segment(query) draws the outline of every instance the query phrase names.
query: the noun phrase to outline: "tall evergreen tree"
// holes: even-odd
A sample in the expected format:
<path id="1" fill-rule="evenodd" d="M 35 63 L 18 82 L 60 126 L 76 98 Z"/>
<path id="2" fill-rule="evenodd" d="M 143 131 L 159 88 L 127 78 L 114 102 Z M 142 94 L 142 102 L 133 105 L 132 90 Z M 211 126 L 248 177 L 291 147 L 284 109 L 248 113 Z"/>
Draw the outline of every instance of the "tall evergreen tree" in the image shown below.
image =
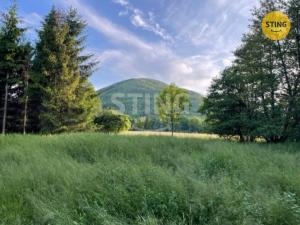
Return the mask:
<path id="1" fill-rule="evenodd" d="M 21 70 L 23 85 L 23 92 L 22 101 L 23 105 L 22 110 L 23 108 L 23 114 L 22 119 L 23 121 L 22 126 L 22 130 L 23 134 L 27 134 L 28 122 L 28 116 L 29 112 L 28 108 L 29 96 L 29 88 L 30 70 L 32 65 L 33 49 L 29 43 L 28 43 L 21 48 L 20 57 L 20 62 L 22 62 L 22 72 Z"/>
<path id="2" fill-rule="evenodd" d="M 33 66 L 33 88 L 31 89 L 32 97 L 32 103 L 37 104 L 39 112 L 34 115 L 33 121 L 40 120 L 40 129 L 45 132 L 77 131 L 87 129 L 92 123 L 98 108 L 98 99 L 94 90 L 88 80 L 87 73 L 92 72 L 81 68 L 82 64 L 90 58 L 81 56 L 81 52 L 84 50 L 83 45 L 84 39 L 80 37 L 84 29 L 85 25 L 76 14 L 74 10 L 70 10 L 68 14 L 53 8 L 45 20 L 42 28 L 39 34 L 39 42 L 37 43 L 36 54 Z"/>
<path id="3" fill-rule="evenodd" d="M 97 66 L 98 62 L 92 60 L 93 55 L 85 55 L 83 52 L 86 38 L 83 34 L 87 24 L 82 20 L 75 9 L 71 8 L 65 15 L 65 21 L 68 26 L 68 33 L 66 43 L 70 57 L 70 63 L 69 67 L 72 72 L 77 76 L 79 76 L 79 84 L 77 87 L 75 92 L 76 96 L 76 102 L 74 110 L 75 114 L 74 126 L 75 129 L 80 130 L 88 128 L 93 125 L 94 117 L 98 113 L 100 105 L 98 96 L 93 87 L 88 80 L 94 71 L 94 68 Z"/>
<path id="4" fill-rule="evenodd" d="M 24 66 L 25 61 L 23 59 L 28 57 L 31 51 L 28 43 L 24 43 L 22 41 L 25 29 L 19 27 L 20 22 L 17 16 L 16 4 L 14 4 L 7 13 L 4 14 L 2 18 L 2 24 L 0 34 L 0 87 L 1 111 L 0 115 L 1 121 L 1 130 L 3 135 L 8 131 L 15 132 L 20 131 L 22 125 L 21 125 L 23 110 L 20 106 L 22 103 L 21 99 L 24 94 L 23 75 L 25 70 L 28 70 Z M 27 47 L 28 51 L 24 51 Z"/>

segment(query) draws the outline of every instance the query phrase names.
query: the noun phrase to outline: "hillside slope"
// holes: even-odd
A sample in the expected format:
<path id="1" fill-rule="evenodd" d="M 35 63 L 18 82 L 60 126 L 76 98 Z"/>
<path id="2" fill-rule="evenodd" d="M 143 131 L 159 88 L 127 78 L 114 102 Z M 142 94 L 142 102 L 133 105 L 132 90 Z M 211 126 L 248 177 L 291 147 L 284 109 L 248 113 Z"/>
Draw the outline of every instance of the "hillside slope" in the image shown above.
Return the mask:
<path id="1" fill-rule="evenodd" d="M 155 115 L 155 102 L 154 100 L 163 88 L 167 86 L 167 84 L 157 80 L 141 78 L 142 79 L 131 79 L 123 81 L 102 89 L 98 91 L 104 108 L 110 108 L 118 110 L 123 112 L 129 115 L 139 116 L 150 115 Z M 198 93 L 188 90 L 187 91 L 191 99 L 192 106 L 190 114 L 196 114 L 199 107 L 202 101 L 202 96 Z M 122 103 L 125 106 L 121 106 Z M 134 106 L 137 105 L 137 107 Z"/>

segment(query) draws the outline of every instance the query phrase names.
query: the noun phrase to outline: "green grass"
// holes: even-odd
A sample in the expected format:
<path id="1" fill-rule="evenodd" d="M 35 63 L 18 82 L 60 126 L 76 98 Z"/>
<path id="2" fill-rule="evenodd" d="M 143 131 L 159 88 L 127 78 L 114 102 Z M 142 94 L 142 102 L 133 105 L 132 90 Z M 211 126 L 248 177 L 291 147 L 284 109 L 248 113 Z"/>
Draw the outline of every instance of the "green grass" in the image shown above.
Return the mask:
<path id="1" fill-rule="evenodd" d="M 119 225 L 123 224 L 154 225 L 177 225 L 182 224 L 219 225 L 300 225 L 300 153 L 298 144 L 271 145 L 263 144 L 242 144 L 226 142 L 221 140 L 209 140 L 193 138 L 142 136 L 125 136 L 93 134 L 71 134 L 55 136 L 13 136 L 0 137 L 0 225 L 16 224 L 29 225 L 55 224 L 60 225 Z"/>

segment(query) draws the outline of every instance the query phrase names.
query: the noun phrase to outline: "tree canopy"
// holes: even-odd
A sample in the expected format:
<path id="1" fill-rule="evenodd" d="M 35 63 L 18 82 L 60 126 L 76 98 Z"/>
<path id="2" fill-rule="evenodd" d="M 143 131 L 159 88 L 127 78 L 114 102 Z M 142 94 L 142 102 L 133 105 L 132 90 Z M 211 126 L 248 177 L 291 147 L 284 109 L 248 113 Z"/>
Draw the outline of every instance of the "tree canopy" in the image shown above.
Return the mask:
<path id="1" fill-rule="evenodd" d="M 79 131 L 89 129 L 93 127 L 94 119 L 100 108 L 98 96 L 88 79 L 91 75 L 98 62 L 92 61 L 92 55 L 84 55 L 84 50 L 85 38 L 83 34 L 86 24 L 74 9 L 63 11 L 53 7 L 44 20 L 41 28 L 38 32 L 38 39 L 33 55 L 33 50 L 30 44 L 23 41 L 26 29 L 20 28 L 21 23 L 17 15 L 16 5 L 14 4 L 8 12 L 3 16 L 0 28 L 0 96 L 1 102 L 0 113 L 2 133 L 9 132 L 40 132 L 51 133 L 67 131 Z"/>
<path id="2" fill-rule="evenodd" d="M 25 100 L 27 96 L 27 87 L 26 83 L 30 66 L 30 62 L 32 54 L 32 49 L 29 43 L 23 41 L 25 29 L 20 27 L 20 21 L 17 15 L 16 5 L 14 4 L 8 11 L 2 15 L 0 27 L 0 105 L 0 116 L 1 122 L 0 126 L 3 135 L 7 132 L 19 132 L 26 129 L 26 109 L 25 105 L 27 104 Z"/>
<path id="3" fill-rule="evenodd" d="M 188 108 L 189 110 L 190 106 L 190 102 L 186 90 L 182 89 L 178 87 L 174 84 L 170 84 L 170 85 L 163 89 L 157 99 L 157 104 L 160 117 L 162 120 L 171 126 L 172 135 L 173 135 L 175 126 L 175 123 L 178 122 L 181 117 L 183 112 Z"/>
<path id="4" fill-rule="evenodd" d="M 262 137 L 269 142 L 280 142 L 289 139 L 296 140 L 300 139 L 300 45 L 300 29 L 299 25 L 300 11 L 300 5 L 299 1 L 289 0 L 285 1 L 277 0 L 266 0 L 261 3 L 261 6 L 253 11 L 253 17 L 249 33 L 245 34 L 242 41 L 242 45 L 235 51 L 235 60 L 231 66 L 223 71 L 220 77 L 216 78 L 209 89 L 209 93 L 201 109 L 207 115 L 206 122 L 211 126 L 211 131 L 224 136 L 239 136 L 241 141 L 247 140 L 251 141 L 258 137 Z M 292 28 L 288 37 L 281 41 L 272 41 L 263 35 L 261 27 L 261 22 L 264 15 L 269 12 L 279 10 L 287 14 L 290 18 L 292 24 Z"/>

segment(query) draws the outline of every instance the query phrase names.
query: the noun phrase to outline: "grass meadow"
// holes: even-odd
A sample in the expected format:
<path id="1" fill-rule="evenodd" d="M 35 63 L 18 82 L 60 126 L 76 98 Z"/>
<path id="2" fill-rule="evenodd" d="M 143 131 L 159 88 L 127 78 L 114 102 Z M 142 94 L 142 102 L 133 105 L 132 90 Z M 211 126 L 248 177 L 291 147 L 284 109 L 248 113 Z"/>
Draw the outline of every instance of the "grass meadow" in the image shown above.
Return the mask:
<path id="1" fill-rule="evenodd" d="M 150 135 L 132 134 L 116 135 L 92 134 L 68 134 L 49 136 L 32 136 L 10 135 L 0 138 L 0 225 L 177 225 L 300 225 L 300 145 L 292 143 L 269 145 L 264 143 L 256 144 L 243 144 L 202 136 L 191 138 Z"/>

